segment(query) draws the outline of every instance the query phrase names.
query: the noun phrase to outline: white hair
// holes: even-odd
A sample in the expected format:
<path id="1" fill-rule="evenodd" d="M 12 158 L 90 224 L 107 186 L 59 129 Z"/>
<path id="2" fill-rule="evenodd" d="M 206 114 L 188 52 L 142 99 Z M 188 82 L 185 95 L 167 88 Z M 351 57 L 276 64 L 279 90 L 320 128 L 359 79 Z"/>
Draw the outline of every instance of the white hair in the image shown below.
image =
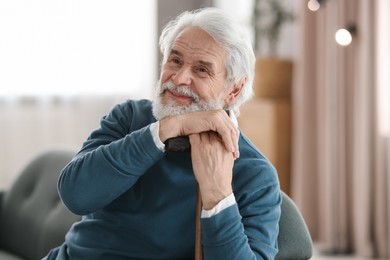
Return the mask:
<path id="1" fill-rule="evenodd" d="M 227 76 L 227 82 L 236 84 L 244 80 L 245 84 L 240 94 L 231 107 L 238 117 L 239 113 L 239 107 L 253 96 L 253 85 L 255 61 L 255 57 L 249 36 L 245 34 L 243 29 L 238 22 L 233 19 L 221 10 L 216 8 L 209 7 L 191 11 L 186 11 L 173 20 L 168 23 L 163 30 L 159 40 L 160 48 L 163 57 L 162 64 L 165 64 L 170 53 L 173 44 L 177 36 L 186 28 L 192 26 L 198 27 L 206 32 L 218 43 L 225 49 L 227 56 L 227 62 L 226 66 Z"/>

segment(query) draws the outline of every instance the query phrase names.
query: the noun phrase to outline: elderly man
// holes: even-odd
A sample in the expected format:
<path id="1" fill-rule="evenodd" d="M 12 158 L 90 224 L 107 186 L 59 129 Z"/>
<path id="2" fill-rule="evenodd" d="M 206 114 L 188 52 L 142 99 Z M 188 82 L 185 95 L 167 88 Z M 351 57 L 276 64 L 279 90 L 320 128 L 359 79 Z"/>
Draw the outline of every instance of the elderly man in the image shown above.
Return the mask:
<path id="1" fill-rule="evenodd" d="M 160 45 L 163 56 L 162 68 L 154 102 L 143 100 L 130 100 L 114 107 L 112 111 L 101 120 L 100 127 L 92 133 L 79 152 L 62 172 L 58 186 L 61 198 L 67 207 L 76 214 L 83 215 L 83 219 L 70 229 L 62 246 L 51 251 L 46 259 L 194 259 L 196 188 L 198 184 L 203 208 L 201 213 L 202 245 L 205 259 L 273 259 L 277 252 L 278 225 L 281 199 L 277 175 L 273 166 L 238 129 L 236 118 L 240 105 L 251 97 L 254 66 L 254 56 L 250 42 L 243 34 L 239 25 L 218 9 L 207 8 L 191 12 L 186 12 L 167 24 L 160 38 Z M 189 152 L 175 151 L 168 142 L 187 135 L 190 145 Z"/>

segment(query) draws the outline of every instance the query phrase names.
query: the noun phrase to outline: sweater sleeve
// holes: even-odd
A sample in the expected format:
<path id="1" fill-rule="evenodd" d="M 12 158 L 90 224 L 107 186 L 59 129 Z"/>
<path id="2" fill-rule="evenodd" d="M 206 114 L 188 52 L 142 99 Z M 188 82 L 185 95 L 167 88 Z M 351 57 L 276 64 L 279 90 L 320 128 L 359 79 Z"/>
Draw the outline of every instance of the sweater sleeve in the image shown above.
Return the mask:
<path id="1" fill-rule="evenodd" d="M 202 219 L 202 241 L 205 259 L 273 259 L 278 251 L 277 241 L 278 231 L 278 223 L 280 215 L 280 207 L 281 199 L 278 185 L 274 185 L 255 192 L 250 196 L 228 208 L 213 217 Z"/>
<path id="2" fill-rule="evenodd" d="M 132 187 L 139 177 L 145 173 L 148 168 L 161 158 L 163 154 L 155 145 L 149 129 L 149 122 L 139 122 L 143 120 L 134 120 L 138 112 L 136 107 L 122 104 L 116 106 L 109 115 L 102 118 L 99 128 L 92 132 L 90 136 L 74 159 L 63 169 L 58 183 L 58 187 L 61 198 L 66 206 L 73 212 L 80 215 L 88 214 L 107 205 L 127 190 Z M 145 118 L 145 114 L 141 115 Z"/>

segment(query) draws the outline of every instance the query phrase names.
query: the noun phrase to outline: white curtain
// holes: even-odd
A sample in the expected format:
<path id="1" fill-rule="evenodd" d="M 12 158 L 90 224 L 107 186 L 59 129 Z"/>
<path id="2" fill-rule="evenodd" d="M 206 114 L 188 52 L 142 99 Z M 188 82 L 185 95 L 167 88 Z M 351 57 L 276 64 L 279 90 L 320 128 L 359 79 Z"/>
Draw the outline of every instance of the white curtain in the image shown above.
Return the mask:
<path id="1" fill-rule="evenodd" d="M 0 188 L 7 188 L 25 165 L 35 156 L 47 149 L 54 148 L 61 148 L 78 150 L 86 139 L 92 130 L 98 127 L 100 118 L 109 112 L 116 103 L 125 101 L 127 97 L 96 97 L 50 98 L 19 98 L 14 100 L 4 99 L 0 101 L 0 120 L 1 124 L 0 131 Z"/>
<path id="2" fill-rule="evenodd" d="M 378 132 L 376 138 L 376 159 L 375 163 L 376 167 L 376 185 L 377 189 L 375 192 L 377 200 L 375 209 L 379 209 L 383 207 L 383 211 L 381 210 L 377 211 L 376 217 L 375 221 L 381 225 L 375 225 L 376 231 L 376 241 L 381 251 L 378 255 L 390 257 L 390 191 L 389 193 L 390 185 L 390 101 L 390 74 L 388 70 L 390 66 L 390 35 L 388 32 L 390 24 L 390 1 L 386 0 L 378 0 L 377 9 L 377 30 L 376 28 L 377 38 L 376 52 L 377 62 L 376 66 L 377 70 L 376 75 L 378 89 L 376 98 L 377 104 Z"/>
<path id="3" fill-rule="evenodd" d="M 328 253 L 354 253 L 361 256 L 374 257 L 390 257 L 389 246 L 389 210 L 390 205 L 389 194 L 390 187 L 389 182 L 389 133 L 384 134 L 379 128 L 380 122 L 390 120 L 390 116 L 379 118 L 378 107 L 379 88 L 377 70 L 378 61 L 383 58 L 377 47 L 378 37 L 377 25 L 378 1 L 352 0 L 326 1 L 326 4 L 317 12 L 311 12 L 307 9 L 306 2 L 302 4 L 302 18 L 300 22 L 302 30 L 302 44 L 296 68 L 296 80 L 294 88 L 294 99 L 293 168 L 293 197 L 303 212 L 314 240 L 321 250 Z M 347 26 L 351 23 L 355 24 L 357 30 L 351 45 L 346 47 L 338 46 L 334 40 L 334 34 L 338 28 Z M 387 80 L 387 89 L 390 84 Z"/>
<path id="4" fill-rule="evenodd" d="M 99 118 L 108 112 L 115 103 L 122 102 L 128 98 L 152 98 L 158 72 L 157 57 L 157 0 L 132 1 L 122 0 L 111 1 L 101 0 L 42 0 L 38 1 L 22 0 L 11 1 L 0 1 L 0 188 L 8 187 L 20 170 L 33 156 L 50 147 L 64 146 L 78 149 L 87 136 L 99 123 Z"/>

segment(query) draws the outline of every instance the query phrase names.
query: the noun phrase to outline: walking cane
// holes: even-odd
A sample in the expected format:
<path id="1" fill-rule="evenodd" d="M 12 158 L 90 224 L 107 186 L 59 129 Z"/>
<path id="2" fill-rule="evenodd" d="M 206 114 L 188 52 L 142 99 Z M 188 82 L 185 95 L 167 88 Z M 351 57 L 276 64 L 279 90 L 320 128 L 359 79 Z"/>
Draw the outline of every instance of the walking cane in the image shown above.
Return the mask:
<path id="1" fill-rule="evenodd" d="M 200 220 L 201 216 L 202 205 L 199 187 L 199 184 L 197 184 L 197 189 L 196 191 L 197 195 L 196 202 L 196 214 L 195 237 L 195 260 L 203 260 L 203 252 L 201 242 L 201 224 Z M 165 141 L 165 147 L 166 151 L 183 152 L 189 152 L 190 150 L 190 145 L 188 136 L 180 136 L 178 137 L 170 138 Z"/>
<path id="2" fill-rule="evenodd" d="M 199 188 L 199 184 L 197 184 L 197 188 L 196 209 L 196 216 L 195 235 L 195 260 L 203 260 L 203 252 L 201 242 L 201 215 L 202 205 L 200 192 Z"/>

